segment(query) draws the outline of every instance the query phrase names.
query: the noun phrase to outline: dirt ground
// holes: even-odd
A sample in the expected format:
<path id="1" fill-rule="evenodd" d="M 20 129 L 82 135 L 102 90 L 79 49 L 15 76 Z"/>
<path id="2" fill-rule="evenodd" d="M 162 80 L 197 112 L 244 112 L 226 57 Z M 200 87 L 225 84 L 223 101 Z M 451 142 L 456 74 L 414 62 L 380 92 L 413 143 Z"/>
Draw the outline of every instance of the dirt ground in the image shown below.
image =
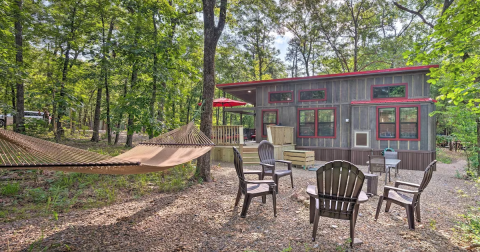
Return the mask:
<path id="1" fill-rule="evenodd" d="M 254 198 L 246 218 L 240 218 L 241 202 L 238 208 L 233 207 L 238 185 L 233 164 L 221 163 L 219 167 L 214 167 L 212 173 L 216 182 L 195 185 L 177 193 L 153 193 L 143 198 L 119 203 L 99 209 L 77 210 L 59 216 L 57 221 L 51 217 L 43 217 L 0 224 L 0 251 L 203 251 L 243 251 L 247 250 L 266 251 L 345 251 L 349 233 L 349 222 L 321 217 L 316 241 L 312 243 L 311 238 L 313 224 L 309 224 L 308 206 L 291 196 L 295 194 L 306 197 L 305 188 L 310 184 L 315 184 L 315 172 L 294 168 L 294 178 L 295 188 L 291 189 L 289 177 L 281 178 L 277 200 L 278 217 L 274 217 L 271 197 L 267 197 L 267 204 L 262 204 L 260 198 Z M 384 204 L 378 222 L 373 221 L 378 201 L 378 196 L 371 197 L 368 202 L 361 205 L 359 217 L 356 227 L 356 237 L 361 239 L 363 244 L 354 246 L 354 251 L 458 251 L 468 244 L 459 244 L 456 238 L 455 227 L 468 205 L 480 200 L 477 189 L 472 182 L 455 178 L 456 169 L 461 171 L 466 163 L 458 160 L 451 164 L 438 164 L 430 184 L 422 195 L 422 223 L 416 223 L 417 228 L 414 232 L 408 229 L 405 210 L 393 204 L 390 213 L 383 212 Z M 399 176 L 391 179 L 420 183 L 423 172 L 400 170 Z M 384 176 L 380 176 L 378 193 L 383 193 Z M 259 169 L 255 165 L 245 169 Z M 365 173 L 367 167 L 360 167 Z"/>

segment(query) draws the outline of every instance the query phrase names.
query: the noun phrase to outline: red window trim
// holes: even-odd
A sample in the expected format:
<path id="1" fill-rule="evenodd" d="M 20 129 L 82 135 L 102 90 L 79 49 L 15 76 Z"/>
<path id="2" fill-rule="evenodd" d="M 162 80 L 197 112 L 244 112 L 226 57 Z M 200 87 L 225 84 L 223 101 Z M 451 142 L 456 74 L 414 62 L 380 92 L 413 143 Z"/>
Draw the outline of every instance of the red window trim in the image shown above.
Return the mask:
<path id="1" fill-rule="evenodd" d="M 299 90 L 298 93 L 298 101 L 301 102 L 318 101 L 326 101 L 327 99 L 327 89 L 325 88 L 320 88 L 318 89 L 309 89 Z M 324 94 L 324 99 L 318 99 L 302 100 L 301 97 L 301 92 L 306 91 L 320 91 L 318 90 L 323 90 L 325 95 Z"/>
<path id="2" fill-rule="evenodd" d="M 318 108 L 298 108 L 297 111 L 297 137 L 300 138 L 336 138 L 337 116 L 336 109 L 338 108 L 334 107 L 322 107 Z M 332 136 L 318 136 L 318 115 L 317 111 L 320 110 L 334 110 L 334 135 Z M 315 112 L 315 135 L 313 136 L 300 136 L 299 131 L 300 133 L 300 111 L 303 110 L 314 110 Z"/>
<path id="3" fill-rule="evenodd" d="M 265 135 L 263 134 L 267 132 L 263 132 L 264 126 L 263 128 L 264 124 L 263 119 L 264 112 L 276 112 L 276 123 L 274 124 L 278 125 L 278 109 L 266 109 L 261 111 L 261 133 L 262 137 L 267 137 L 266 133 Z"/>
<path id="4" fill-rule="evenodd" d="M 371 88 L 371 100 L 384 100 L 404 98 L 408 98 L 408 83 L 392 83 L 394 84 L 390 84 L 372 85 Z M 405 97 L 398 97 L 380 98 L 374 98 L 373 95 L 373 88 L 375 87 L 392 86 L 403 86 L 401 85 L 405 86 Z"/>
<path id="5" fill-rule="evenodd" d="M 270 91 L 272 92 L 268 92 L 268 103 L 286 103 L 293 102 L 294 100 L 294 96 L 293 91 Z M 292 95 L 292 100 L 288 101 L 289 100 L 285 101 L 271 101 L 270 98 L 270 94 L 272 94 L 273 93 L 291 93 Z"/>
<path id="6" fill-rule="evenodd" d="M 383 141 L 420 141 L 421 137 L 421 120 L 420 105 L 397 105 L 395 106 L 377 106 L 376 109 L 376 140 Z M 417 122 L 418 126 L 417 128 L 418 136 L 416 139 L 408 138 L 400 138 L 400 116 L 399 109 L 401 108 L 405 108 L 408 107 L 417 107 Z M 395 108 L 396 115 L 395 122 L 396 131 L 395 133 L 396 137 L 394 138 L 380 138 L 379 135 L 379 109 L 381 109 L 382 108 Z"/>

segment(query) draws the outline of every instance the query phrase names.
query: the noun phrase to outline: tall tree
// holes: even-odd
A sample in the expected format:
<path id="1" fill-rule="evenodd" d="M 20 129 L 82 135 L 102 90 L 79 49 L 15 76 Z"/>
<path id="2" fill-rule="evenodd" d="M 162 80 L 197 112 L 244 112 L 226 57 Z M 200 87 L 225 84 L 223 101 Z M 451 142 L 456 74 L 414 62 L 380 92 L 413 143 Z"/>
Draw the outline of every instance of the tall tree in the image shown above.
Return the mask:
<path id="1" fill-rule="evenodd" d="M 203 80 L 203 96 L 204 104 L 202 109 L 200 129 L 206 136 L 211 136 L 212 132 L 213 101 L 215 85 L 215 57 L 216 47 L 225 25 L 226 20 L 227 0 L 221 0 L 220 9 L 217 26 L 215 23 L 215 14 L 216 0 L 203 0 L 204 35 L 204 49 Z M 210 152 L 197 159 L 197 172 L 203 180 L 209 182 L 211 181 L 210 166 Z"/>
<path id="2" fill-rule="evenodd" d="M 15 33 L 16 55 L 16 65 L 17 69 L 16 78 L 16 109 L 15 132 L 25 133 L 24 118 L 24 96 L 23 69 L 23 26 L 22 22 L 23 8 L 23 0 L 16 0 L 15 13 Z"/>

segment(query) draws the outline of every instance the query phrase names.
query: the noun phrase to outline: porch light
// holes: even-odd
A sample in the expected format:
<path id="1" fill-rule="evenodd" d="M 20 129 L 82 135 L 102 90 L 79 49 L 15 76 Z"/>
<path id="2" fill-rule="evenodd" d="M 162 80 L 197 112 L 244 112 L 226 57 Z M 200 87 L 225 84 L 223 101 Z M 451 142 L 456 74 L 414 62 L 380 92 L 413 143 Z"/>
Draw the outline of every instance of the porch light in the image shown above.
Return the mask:
<path id="1" fill-rule="evenodd" d="M 246 91 L 249 93 L 251 93 L 251 90 Z"/>

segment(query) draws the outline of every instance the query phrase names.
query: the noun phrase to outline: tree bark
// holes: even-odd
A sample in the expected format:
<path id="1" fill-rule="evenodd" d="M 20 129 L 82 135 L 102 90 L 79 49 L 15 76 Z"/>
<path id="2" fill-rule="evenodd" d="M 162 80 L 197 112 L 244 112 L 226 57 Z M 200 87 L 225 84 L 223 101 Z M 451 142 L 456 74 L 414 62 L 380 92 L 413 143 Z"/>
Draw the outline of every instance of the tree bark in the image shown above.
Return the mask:
<path id="1" fill-rule="evenodd" d="M 108 81 L 108 70 L 106 56 L 109 52 L 109 48 L 113 31 L 114 25 L 115 17 L 113 17 L 110 23 L 110 25 L 107 38 L 107 44 L 103 46 L 105 47 L 103 56 L 104 60 L 104 82 L 106 94 L 106 109 L 107 131 L 107 138 L 108 144 L 111 144 L 112 140 L 112 135 L 111 137 L 112 131 L 110 113 L 110 95 Z"/>
<path id="2" fill-rule="evenodd" d="M 203 92 L 204 106 L 202 106 L 203 112 L 202 110 L 200 130 L 207 136 L 210 137 L 212 129 L 213 101 L 215 85 L 215 53 L 217 44 L 223 30 L 225 24 L 227 0 L 221 0 L 220 13 L 217 26 L 215 26 L 215 14 L 214 12 L 216 0 L 203 0 L 204 33 L 204 61 Z M 204 181 L 209 182 L 211 181 L 210 167 L 210 152 L 197 159 L 197 173 Z"/>
<path id="3" fill-rule="evenodd" d="M 476 123 L 477 121 L 477 155 L 478 161 L 477 172 L 477 176 L 480 176 L 480 118 L 477 118 Z"/>
<path id="4" fill-rule="evenodd" d="M 152 90 L 152 94 L 150 102 L 150 115 L 151 123 L 155 122 L 154 121 L 155 115 L 155 107 L 157 92 L 157 85 L 158 63 L 157 51 L 158 44 L 157 40 L 158 34 L 157 27 L 155 18 L 156 10 L 154 10 L 152 16 L 152 20 L 154 31 L 154 40 L 153 61 L 153 77 Z M 153 139 L 154 133 L 153 127 L 151 124 L 150 127 L 149 131 L 148 129 L 149 139 Z"/>
<path id="5" fill-rule="evenodd" d="M 101 107 L 102 97 L 102 93 L 103 87 L 101 86 L 99 86 L 97 90 L 97 94 L 95 110 L 94 119 L 93 132 L 91 140 L 93 142 L 98 142 L 99 140 L 99 133 L 100 119 Z"/>
<path id="6" fill-rule="evenodd" d="M 15 23 L 15 33 L 16 55 L 16 64 L 19 70 L 17 74 L 16 81 L 16 106 L 17 114 L 16 112 L 15 131 L 23 134 L 25 132 L 24 107 L 24 86 L 22 74 L 21 72 L 23 68 L 23 31 L 22 18 L 23 0 L 16 0 Z"/>

